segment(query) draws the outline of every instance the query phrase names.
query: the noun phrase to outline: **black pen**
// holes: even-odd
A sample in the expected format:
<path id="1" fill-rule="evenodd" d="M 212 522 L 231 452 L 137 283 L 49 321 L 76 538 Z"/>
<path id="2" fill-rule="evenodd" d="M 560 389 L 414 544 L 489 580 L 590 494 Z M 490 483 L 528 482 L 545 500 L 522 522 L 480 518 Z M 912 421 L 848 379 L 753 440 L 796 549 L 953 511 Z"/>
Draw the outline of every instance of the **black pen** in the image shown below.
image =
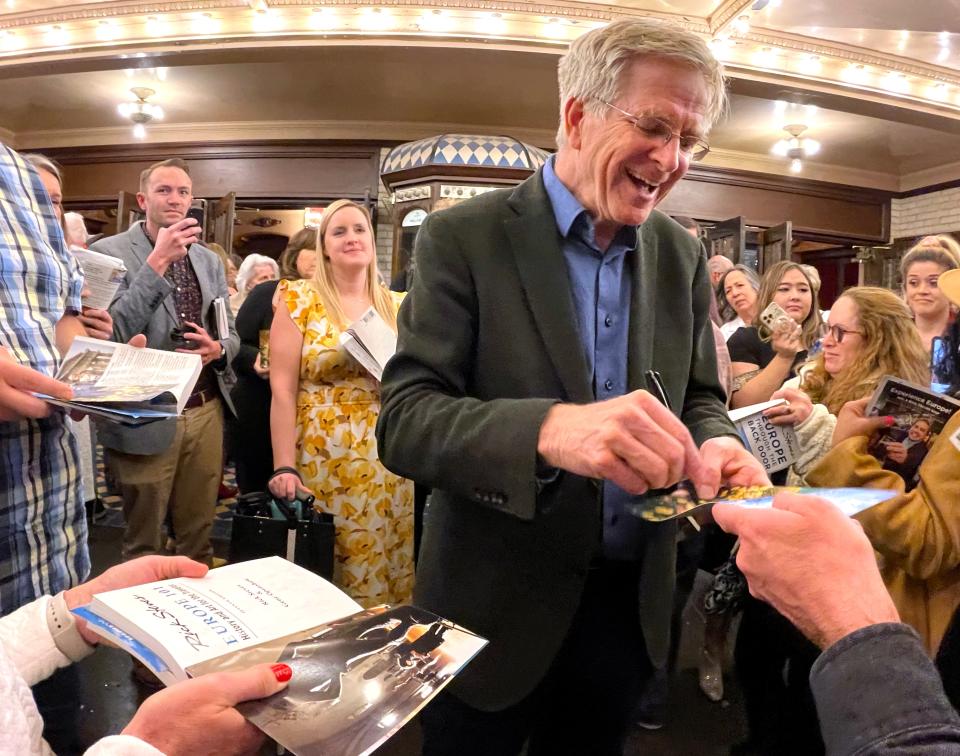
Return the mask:
<path id="1" fill-rule="evenodd" d="M 662 378 L 659 372 L 653 369 L 645 371 L 645 378 L 652 394 L 669 410 L 674 411 L 669 396 L 663 383 Z M 698 533 L 701 529 L 697 522 L 690 514 L 686 518 Z"/>

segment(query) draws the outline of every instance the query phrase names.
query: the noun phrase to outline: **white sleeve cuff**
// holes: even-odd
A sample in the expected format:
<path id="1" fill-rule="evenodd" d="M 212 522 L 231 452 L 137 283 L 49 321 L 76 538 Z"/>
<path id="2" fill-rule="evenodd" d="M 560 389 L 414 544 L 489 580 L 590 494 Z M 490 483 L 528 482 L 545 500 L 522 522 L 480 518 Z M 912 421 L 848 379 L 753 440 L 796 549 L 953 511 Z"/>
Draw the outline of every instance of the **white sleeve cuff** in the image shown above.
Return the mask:
<path id="1" fill-rule="evenodd" d="M 142 740 L 133 736 L 120 734 L 106 737 L 98 741 L 85 752 L 84 756 L 164 756 L 163 752 Z"/>

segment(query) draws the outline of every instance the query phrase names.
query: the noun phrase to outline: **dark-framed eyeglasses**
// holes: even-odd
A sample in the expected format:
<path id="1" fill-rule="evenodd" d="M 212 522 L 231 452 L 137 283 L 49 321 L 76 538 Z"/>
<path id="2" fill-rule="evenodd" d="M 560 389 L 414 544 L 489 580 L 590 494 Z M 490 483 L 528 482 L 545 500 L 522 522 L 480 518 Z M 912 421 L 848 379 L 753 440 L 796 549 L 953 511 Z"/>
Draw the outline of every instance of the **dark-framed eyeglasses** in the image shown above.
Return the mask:
<path id="1" fill-rule="evenodd" d="M 710 146 L 702 137 L 673 131 L 670 125 L 659 118 L 649 115 L 634 115 L 606 101 L 598 100 L 604 105 L 618 112 L 646 138 L 666 147 L 675 137 L 678 142 L 680 152 L 688 157 L 693 162 L 697 162 L 703 159 L 710 150 Z"/>
<path id="2" fill-rule="evenodd" d="M 863 332 L 850 329 L 846 329 L 838 325 L 832 325 L 827 327 L 827 331 L 838 345 L 843 342 L 844 338 L 847 334 L 855 334 L 863 336 Z"/>

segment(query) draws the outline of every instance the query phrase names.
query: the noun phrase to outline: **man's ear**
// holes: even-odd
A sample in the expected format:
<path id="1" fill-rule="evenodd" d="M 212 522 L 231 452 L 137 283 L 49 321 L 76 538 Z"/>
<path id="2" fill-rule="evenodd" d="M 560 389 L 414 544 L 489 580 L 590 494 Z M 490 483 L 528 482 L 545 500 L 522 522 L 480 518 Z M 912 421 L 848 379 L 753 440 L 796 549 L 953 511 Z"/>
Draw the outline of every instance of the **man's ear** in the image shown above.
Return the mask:
<path id="1" fill-rule="evenodd" d="M 146 204 L 146 195 L 141 192 L 137 192 L 136 197 L 138 205 L 140 209 L 145 211 L 147 209 Z"/>
<path id="2" fill-rule="evenodd" d="M 565 103 L 563 110 L 563 120 L 567 144 L 574 149 L 580 149 L 582 142 L 582 131 L 583 123 L 586 113 L 583 102 L 577 98 L 570 97 Z"/>

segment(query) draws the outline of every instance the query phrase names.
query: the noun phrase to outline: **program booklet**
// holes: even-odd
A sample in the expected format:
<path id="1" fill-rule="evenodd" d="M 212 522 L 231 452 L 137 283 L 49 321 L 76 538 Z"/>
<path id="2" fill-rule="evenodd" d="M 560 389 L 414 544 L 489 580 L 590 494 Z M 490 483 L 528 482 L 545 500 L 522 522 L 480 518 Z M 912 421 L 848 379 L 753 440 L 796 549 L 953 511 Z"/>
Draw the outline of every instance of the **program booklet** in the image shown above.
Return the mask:
<path id="1" fill-rule="evenodd" d="M 487 641 L 443 618 L 412 606 L 378 607 L 366 610 L 324 579 L 277 556 L 229 565 L 210 571 L 204 578 L 180 578 L 97 594 L 89 605 L 74 610 L 95 632 L 137 657 L 167 685 L 212 672 L 238 670 L 263 662 L 288 664 L 294 672 L 288 688 L 268 698 L 239 704 L 239 711 L 278 743 L 297 755 L 369 754 L 410 720 L 486 645 Z"/>
<path id="2" fill-rule="evenodd" d="M 61 400 L 42 394 L 36 394 L 50 403 L 128 425 L 138 425 L 177 416 L 182 412 L 202 369 L 200 355 L 134 347 L 86 337 L 75 337 L 55 377 L 73 388 L 73 400 Z"/>
<path id="3" fill-rule="evenodd" d="M 80 247 L 73 246 L 69 249 L 78 262 L 82 270 L 84 278 L 84 292 L 82 296 L 82 305 L 89 308 L 106 310 L 112 302 L 116 292 L 123 280 L 127 272 L 124 262 L 118 258 L 98 252 Z"/>
<path id="4" fill-rule="evenodd" d="M 375 378 L 380 382 L 385 364 L 396 351 L 397 335 L 380 316 L 374 308 L 370 307 L 360 318 L 349 326 L 340 336 L 340 342 L 349 353 Z"/>
<path id="5" fill-rule="evenodd" d="M 882 379 L 867 408 L 867 416 L 887 416 L 893 418 L 893 425 L 875 434 L 868 446 L 868 452 L 882 462 L 883 468 L 896 473 L 905 481 L 907 491 L 916 486 L 919 467 L 936 438 L 953 415 L 960 407 L 960 402 L 953 398 L 891 376 L 887 376 Z"/>
<path id="6" fill-rule="evenodd" d="M 776 425 L 763 415 L 763 411 L 771 407 L 787 403 L 783 398 L 728 411 L 730 419 L 735 425 L 744 445 L 751 454 L 759 460 L 768 474 L 787 468 L 793 463 L 797 455 L 798 444 L 795 432 L 791 425 Z"/>
<path id="7" fill-rule="evenodd" d="M 661 522 L 690 515 L 695 510 L 707 510 L 717 503 L 730 503 L 751 508 L 772 508 L 774 496 L 781 491 L 818 496 L 829 501 L 848 516 L 852 516 L 873 506 L 896 496 L 898 492 L 892 490 L 861 488 L 826 488 L 771 486 L 741 486 L 721 489 L 713 499 L 700 499 L 689 483 L 683 482 L 672 493 L 656 496 L 640 497 L 628 507 L 632 514 L 650 522 Z"/>

